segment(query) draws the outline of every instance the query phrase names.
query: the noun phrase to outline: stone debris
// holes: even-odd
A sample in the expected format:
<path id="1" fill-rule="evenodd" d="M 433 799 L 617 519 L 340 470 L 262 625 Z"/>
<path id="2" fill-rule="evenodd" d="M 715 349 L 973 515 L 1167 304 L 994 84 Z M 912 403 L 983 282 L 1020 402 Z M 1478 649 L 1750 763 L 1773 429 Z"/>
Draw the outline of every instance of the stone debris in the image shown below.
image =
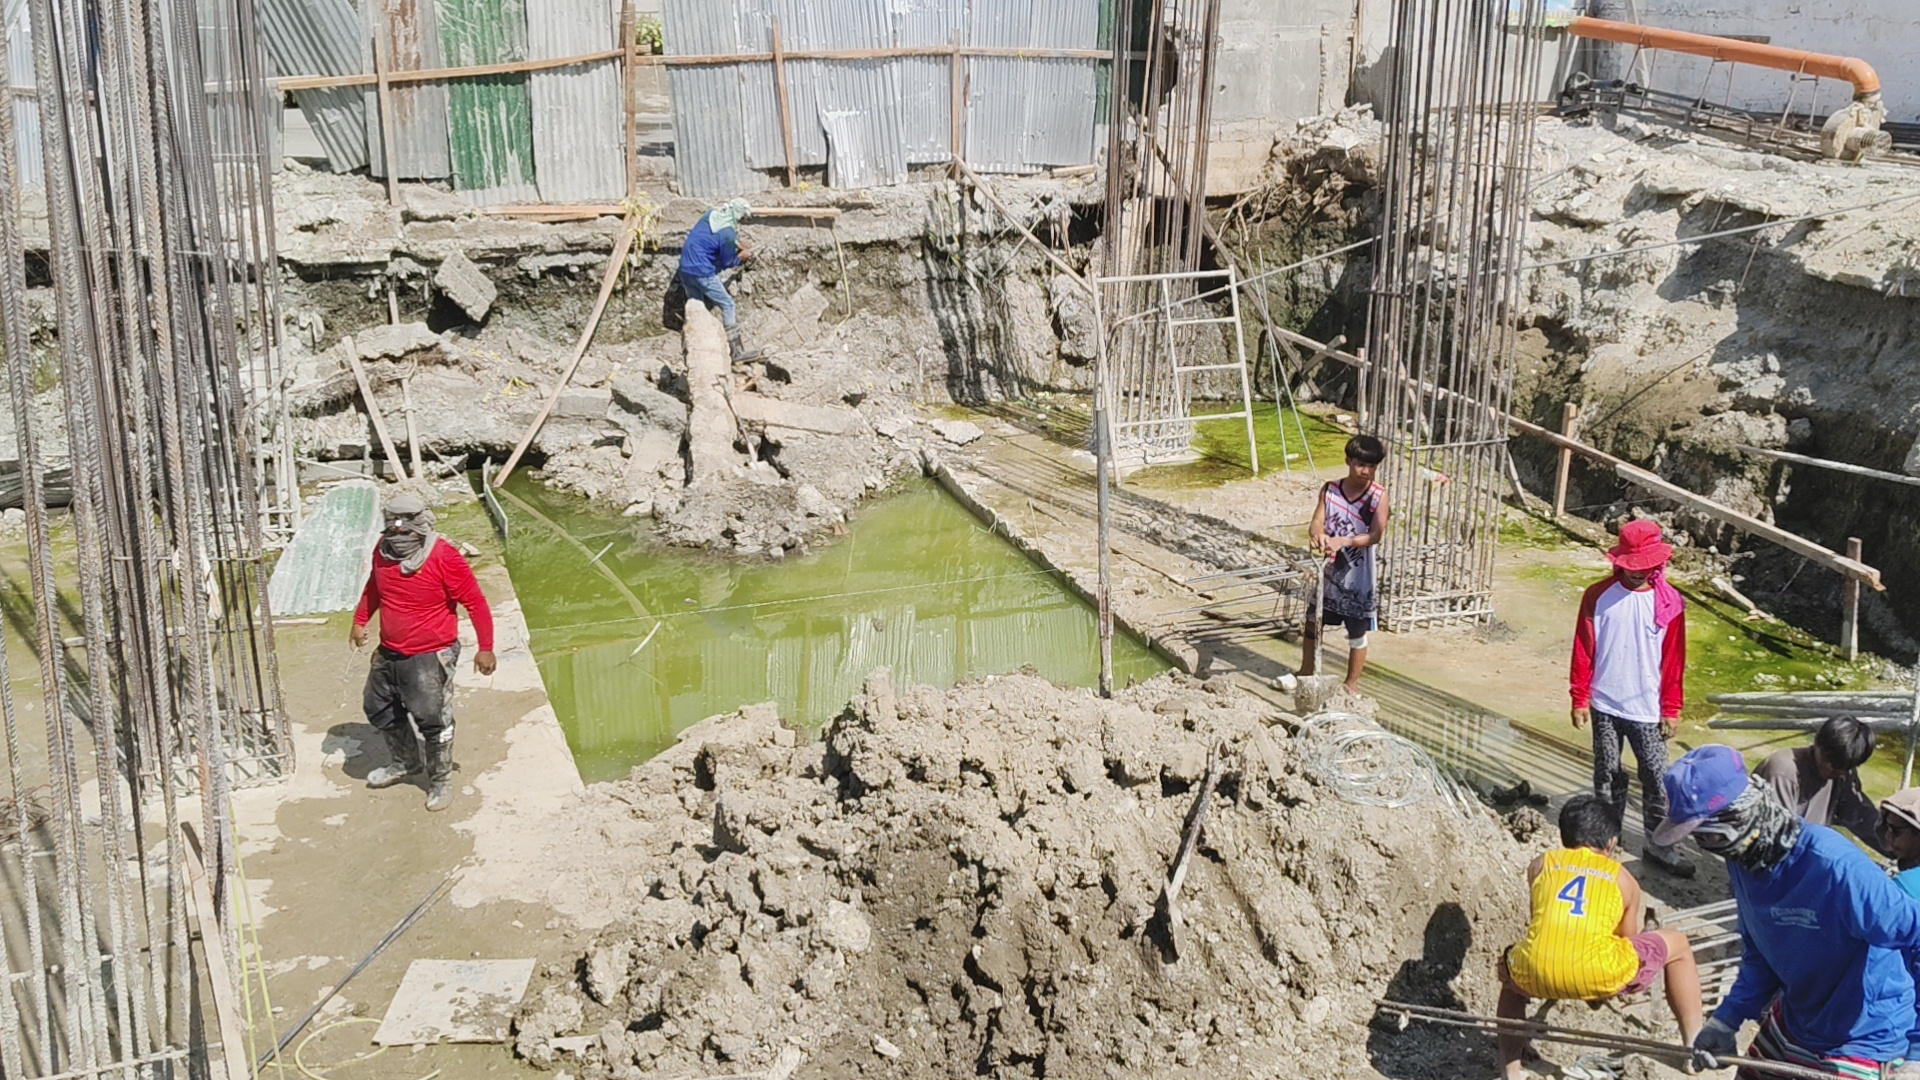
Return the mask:
<path id="1" fill-rule="evenodd" d="M 598 1032 L 597 1042 L 567 1065 L 586 1080 L 647 1075 L 951 1076 L 1278 1075 L 1309 1059 L 1326 1075 L 1449 1076 L 1494 1069 L 1492 1043 L 1423 1040 L 1419 1031 L 1384 1038 L 1365 1025 L 1383 993 L 1440 994 L 1490 1013 L 1494 1004 L 1493 956 L 1523 929 L 1525 851 L 1491 811 L 1463 817 L 1436 805 L 1390 810 L 1347 804 L 1305 775 L 1278 713 L 1227 683 L 1167 675 L 1119 693 L 1111 703 L 1022 674 L 954 688 L 894 687 L 883 669 L 816 741 L 796 741 L 769 704 L 701 722 L 600 800 L 626 821 L 596 826 L 641 873 L 624 910 L 580 959 L 552 966 L 523 1014 L 516 1048 L 538 1065 L 554 1062 L 554 1038 Z M 1227 764 L 1180 902 L 1197 954 L 1165 960 L 1154 909 L 1208 745 L 1220 745 Z"/>
<path id="2" fill-rule="evenodd" d="M 498 296 L 498 288 L 477 265 L 462 252 L 455 252 L 442 261 L 433 279 L 434 287 L 456 305 L 475 323 L 484 322 Z"/>
<path id="3" fill-rule="evenodd" d="M 977 425 L 969 421 L 959 420 L 934 420 L 930 425 L 943 440 L 956 446 L 964 446 L 982 437 L 984 433 Z"/>

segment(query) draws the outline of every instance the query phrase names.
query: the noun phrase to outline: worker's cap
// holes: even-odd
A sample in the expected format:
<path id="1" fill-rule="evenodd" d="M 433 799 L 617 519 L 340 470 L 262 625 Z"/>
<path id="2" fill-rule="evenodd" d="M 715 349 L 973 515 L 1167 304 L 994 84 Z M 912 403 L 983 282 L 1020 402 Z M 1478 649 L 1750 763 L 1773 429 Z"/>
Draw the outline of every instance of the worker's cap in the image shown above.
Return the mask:
<path id="1" fill-rule="evenodd" d="M 1711 818 L 1729 807 L 1750 785 L 1745 762 L 1739 752 L 1725 745 L 1709 744 L 1689 752 L 1668 769 L 1661 781 L 1668 800 L 1667 818 L 1654 832 L 1653 843 L 1663 846 L 1675 844 Z"/>
<path id="2" fill-rule="evenodd" d="M 1920 829 L 1920 788 L 1906 788 L 1895 793 L 1880 803 L 1880 808 L 1884 816 L 1898 818 L 1914 829 Z"/>
<path id="3" fill-rule="evenodd" d="M 400 493 L 389 498 L 385 503 L 384 514 L 387 518 L 410 518 L 426 511 L 428 507 L 421 497 L 408 493 Z"/>

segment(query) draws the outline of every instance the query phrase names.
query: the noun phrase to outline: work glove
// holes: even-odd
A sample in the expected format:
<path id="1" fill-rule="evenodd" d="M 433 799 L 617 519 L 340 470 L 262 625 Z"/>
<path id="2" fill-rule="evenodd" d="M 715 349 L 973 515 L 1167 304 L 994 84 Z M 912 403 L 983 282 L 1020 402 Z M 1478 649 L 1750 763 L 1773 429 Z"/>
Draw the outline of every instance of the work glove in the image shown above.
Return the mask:
<path id="1" fill-rule="evenodd" d="M 1715 1017 L 1709 1019 L 1693 1041 L 1690 1072 L 1706 1069 L 1717 1069 L 1722 1067 L 1719 1061 L 1719 1056 L 1733 1056 L 1736 1052 L 1736 1031 Z"/>

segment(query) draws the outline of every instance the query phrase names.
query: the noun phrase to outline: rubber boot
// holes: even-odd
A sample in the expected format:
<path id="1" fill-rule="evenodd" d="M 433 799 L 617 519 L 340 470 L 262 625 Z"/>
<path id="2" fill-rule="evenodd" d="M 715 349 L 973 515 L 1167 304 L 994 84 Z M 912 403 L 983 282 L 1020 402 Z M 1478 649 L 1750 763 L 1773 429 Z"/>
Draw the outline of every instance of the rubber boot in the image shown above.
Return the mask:
<path id="1" fill-rule="evenodd" d="M 411 730 L 403 728 L 399 730 L 386 730 L 381 732 L 388 746 L 392 760 L 390 764 L 373 769 L 366 777 L 369 788 L 379 789 L 393 786 L 422 771 L 423 766 L 418 742 Z"/>
<path id="2" fill-rule="evenodd" d="M 440 811 L 446 809 L 451 803 L 453 796 L 451 789 L 451 776 L 453 771 L 452 744 L 450 740 L 429 742 L 426 747 L 426 768 L 429 784 L 426 806 L 428 811 Z"/>
<path id="3" fill-rule="evenodd" d="M 731 362 L 735 364 L 748 362 L 762 358 L 765 354 L 763 349 L 748 350 L 745 346 L 741 330 L 736 327 L 728 331 Z"/>

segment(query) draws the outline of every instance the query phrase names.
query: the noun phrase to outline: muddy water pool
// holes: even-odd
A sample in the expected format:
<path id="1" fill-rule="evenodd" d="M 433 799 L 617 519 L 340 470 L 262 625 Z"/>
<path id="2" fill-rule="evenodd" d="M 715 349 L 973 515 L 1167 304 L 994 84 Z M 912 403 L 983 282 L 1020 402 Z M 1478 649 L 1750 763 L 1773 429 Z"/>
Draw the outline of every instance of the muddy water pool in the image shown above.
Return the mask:
<path id="1" fill-rule="evenodd" d="M 670 744 L 676 732 L 708 716 L 771 699 L 789 720 L 813 728 L 835 715 L 875 667 L 891 667 L 896 684 L 923 683 L 941 686 L 1028 666 L 1060 685 L 1092 686 L 1098 677 L 1094 611 L 929 481 L 918 481 L 862 508 L 844 536 L 808 554 L 779 561 L 730 560 L 659 544 L 648 536 L 647 522 L 627 519 L 516 477 L 504 509 L 513 523 L 506 556 L 548 692 L 587 782 L 615 778 Z M 1114 644 L 1116 683 L 1157 674 L 1169 665 L 1138 641 L 1118 634 Z"/>

